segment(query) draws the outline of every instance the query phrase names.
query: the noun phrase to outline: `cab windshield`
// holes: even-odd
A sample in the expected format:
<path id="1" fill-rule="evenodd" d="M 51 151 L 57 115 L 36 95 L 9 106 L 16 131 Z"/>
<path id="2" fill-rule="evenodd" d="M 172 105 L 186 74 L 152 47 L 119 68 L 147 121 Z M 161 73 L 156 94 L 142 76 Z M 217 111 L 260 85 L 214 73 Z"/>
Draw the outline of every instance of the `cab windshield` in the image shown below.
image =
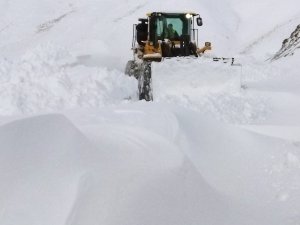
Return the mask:
<path id="1" fill-rule="evenodd" d="M 170 32 L 172 33 L 172 37 L 176 38 L 175 37 L 179 39 L 180 36 L 185 35 L 189 35 L 189 28 L 188 30 L 189 19 L 186 18 L 185 14 L 160 14 L 160 16 L 156 16 L 152 18 L 151 24 L 154 29 L 150 29 L 150 33 L 151 39 L 162 40 L 166 39 L 170 39 Z"/>

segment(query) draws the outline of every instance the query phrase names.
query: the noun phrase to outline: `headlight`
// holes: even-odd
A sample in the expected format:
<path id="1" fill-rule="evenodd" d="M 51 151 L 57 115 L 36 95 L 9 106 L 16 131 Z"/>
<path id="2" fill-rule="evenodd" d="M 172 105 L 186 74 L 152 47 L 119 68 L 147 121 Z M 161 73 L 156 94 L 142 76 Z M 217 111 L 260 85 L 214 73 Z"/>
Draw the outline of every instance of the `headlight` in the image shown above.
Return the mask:
<path id="1" fill-rule="evenodd" d="M 186 18 L 189 19 L 193 16 L 192 15 L 188 13 L 187 15 L 186 13 Z"/>

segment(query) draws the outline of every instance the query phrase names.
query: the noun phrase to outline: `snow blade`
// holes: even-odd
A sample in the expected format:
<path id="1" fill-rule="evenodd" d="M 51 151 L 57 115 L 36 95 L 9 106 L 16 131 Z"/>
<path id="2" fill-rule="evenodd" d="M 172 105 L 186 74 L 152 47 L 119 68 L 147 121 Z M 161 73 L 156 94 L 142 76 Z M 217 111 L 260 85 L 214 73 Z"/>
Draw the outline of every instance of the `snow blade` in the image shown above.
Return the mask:
<path id="1" fill-rule="evenodd" d="M 184 58 L 176 58 L 166 59 L 161 62 L 152 62 L 152 74 L 153 98 L 155 100 L 163 100 L 172 99 L 185 96 L 189 99 L 193 98 L 197 98 L 202 95 L 205 95 L 209 93 L 220 92 L 239 92 L 241 87 L 241 67 L 237 66 L 232 66 L 230 62 L 226 64 L 220 63 L 213 63 L 210 58 L 197 58 L 188 57 Z"/>

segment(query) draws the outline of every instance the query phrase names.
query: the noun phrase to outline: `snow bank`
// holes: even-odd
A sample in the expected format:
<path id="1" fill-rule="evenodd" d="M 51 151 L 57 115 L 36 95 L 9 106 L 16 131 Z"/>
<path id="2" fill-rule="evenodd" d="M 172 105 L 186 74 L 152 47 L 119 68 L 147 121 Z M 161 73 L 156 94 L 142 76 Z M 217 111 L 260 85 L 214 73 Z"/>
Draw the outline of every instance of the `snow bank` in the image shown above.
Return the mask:
<path id="1" fill-rule="evenodd" d="M 281 190 L 289 190 L 295 194 L 295 198 L 300 197 L 291 186 L 299 188 L 298 178 L 294 177 L 299 169 L 299 164 L 293 166 L 286 162 L 286 157 L 290 154 L 295 156 L 295 158 L 299 158 L 299 146 L 289 142 L 252 133 L 241 130 L 229 125 L 218 124 L 206 118 L 200 118 L 198 113 L 188 113 L 180 111 L 176 113 L 182 134 L 178 141 L 183 150 L 195 164 L 199 171 L 214 188 L 218 189 L 221 187 L 223 193 L 239 200 L 244 200 L 252 204 L 262 204 L 261 207 L 270 208 L 262 205 L 264 204 L 276 206 L 277 196 Z M 291 181 L 286 183 L 282 182 L 277 186 L 273 186 L 277 179 L 284 176 Z M 290 203 L 296 199 L 292 198 Z M 274 168 L 280 168 L 278 171 Z"/>
<path id="2" fill-rule="evenodd" d="M 180 225 L 185 223 L 196 224 L 270 224 L 279 225 L 287 221 L 297 221 L 300 195 L 297 191 L 299 187 L 299 157 L 298 146 L 276 139 L 250 133 L 234 127 L 217 123 L 196 113 L 178 107 L 156 104 L 136 104 L 132 106 L 114 107 L 105 110 L 89 111 L 89 120 L 77 112 L 69 117 L 87 134 L 93 134 L 87 138 L 65 117 L 57 114 L 34 117 L 16 121 L 0 126 L 0 176 L 1 204 L 2 214 L 0 222 L 4 224 L 12 223 L 21 225 L 58 224 L 78 225 L 83 223 L 89 225 L 97 223 L 114 225 L 121 224 L 165 224 Z"/>
<path id="3" fill-rule="evenodd" d="M 216 224 L 270 224 L 279 225 L 289 221 L 295 225 L 299 218 L 299 168 L 299 146 L 293 143 L 248 132 L 236 127 L 218 123 L 201 114 L 172 105 L 138 103 L 130 106 L 115 107 L 90 113 L 90 119 L 88 123 L 75 112 L 71 117 L 85 132 L 91 134 L 95 144 L 110 148 L 110 160 L 113 170 L 122 171 L 114 173 L 115 182 L 110 183 L 111 191 L 117 186 L 121 192 L 116 192 L 112 195 L 107 194 L 110 189 L 104 189 L 104 194 L 91 187 L 83 200 L 86 206 L 80 202 L 74 218 L 74 224 L 92 224 L 96 220 L 108 224 L 182 224 L 186 223 L 203 224 L 211 223 Z M 101 211 L 101 216 L 96 209 L 103 201 L 107 203 L 106 207 L 107 211 Z M 142 186 L 136 186 L 139 182 L 147 180 Z M 113 206 L 107 202 L 116 202 Z M 123 181 L 128 183 L 122 185 Z"/>
<path id="4" fill-rule="evenodd" d="M 0 115 L 8 115 L 22 113 L 26 114 L 31 113 L 62 110 L 74 107 L 97 107 L 109 104 L 119 103 L 129 99 L 136 99 L 136 92 L 137 82 L 135 79 L 124 76 L 123 73 L 116 70 L 109 70 L 105 68 L 85 65 L 89 58 L 82 62 L 82 59 L 72 57 L 68 51 L 56 47 L 51 44 L 40 46 L 24 55 L 19 59 L 14 61 L 4 60 L 0 65 L 0 99 L 1 103 Z"/>
<path id="5" fill-rule="evenodd" d="M 91 225 L 96 223 L 113 224 L 181 224 L 186 222 L 209 223 L 219 224 L 220 218 L 226 218 L 227 206 L 227 200 L 212 189 L 175 144 L 168 139 L 143 127 L 135 127 L 107 122 L 97 125 L 97 143 L 88 139 L 62 115 L 45 115 L 12 122 L 0 127 L 0 165 L 1 213 L 0 222 L 4 224 L 12 223 L 21 225 L 58 224 L 83 224 Z M 119 120 L 119 114 L 131 115 L 124 107 L 123 111 L 118 111 L 105 115 L 97 113 L 97 117 L 108 121 Z M 137 118 L 135 113 L 131 121 Z M 140 111 L 144 116 L 146 112 Z M 90 124 L 86 128 L 91 129 Z M 176 134 L 179 130 L 173 130 Z M 156 113 L 152 116 L 160 115 Z"/>
<path id="6" fill-rule="evenodd" d="M 68 116 L 84 133 L 80 131 L 65 117 L 57 114 L 40 116 L 15 121 L 0 127 L 0 200 L 1 215 L 0 222 L 4 224 L 34 225 L 45 224 L 77 225 L 81 224 L 92 225 L 96 223 L 114 225 L 121 224 L 166 224 L 179 225 L 187 223 L 192 224 L 267 224 L 280 225 L 288 221 L 297 222 L 299 218 L 299 158 L 298 146 L 289 142 L 254 134 L 228 125 L 221 125 L 198 113 L 170 105 L 137 103 L 132 105 L 117 106 L 95 111 L 85 109 L 81 112 L 75 111 Z"/>
<path id="7" fill-rule="evenodd" d="M 92 165 L 96 162 L 88 155 L 92 155 L 95 149 L 83 135 L 63 116 L 54 114 L 25 119 L 0 126 L 0 203 L 1 213 L 0 224 L 7 224 L 33 225 L 44 224 L 64 224 L 75 200 L 81 178 L 85 174 L 86 163 Z"/>
<path id="8" fill-rule="evenodd" d="M 167 59 L 160 63 L 153 63 L 152 70 L 153 94 L 155 102 L 163 102 L 175 104 L 204 113 L 221 121 L 231 123 L 251 123 L 263 120 L 269 114 L 267 99 L 257 95 L 249 95 L 245 89 L 245 86 L 251 78 L 264 79 L 260 74 L 252 74 L 254 70 L 253 67 L 249 67 L 245 70 L 242 65 L 231 66 L 231 60 L 226 65 L 222 62 L 213 62 L 213 58 L 188 58 L 186 59 Z"/>

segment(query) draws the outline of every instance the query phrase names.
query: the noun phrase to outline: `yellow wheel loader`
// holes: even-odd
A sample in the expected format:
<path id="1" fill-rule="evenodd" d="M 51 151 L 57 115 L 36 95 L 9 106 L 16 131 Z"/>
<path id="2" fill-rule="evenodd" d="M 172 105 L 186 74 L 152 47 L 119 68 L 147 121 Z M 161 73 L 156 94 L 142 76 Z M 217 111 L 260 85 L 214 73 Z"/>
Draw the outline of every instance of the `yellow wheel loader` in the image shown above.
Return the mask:
<path id="1" fill-rule="evenodd" d="M 202 26 L 203 22 L 199 14 L 191 12 L 174 13 L 162 12 L 152 12 L 147 14 L 147 18 L 143 18 L 139 19 L 139 23 L 133 25 L 133 37 L 132 42 L 133 60 L 128 61 L 126 66 L 125 75 L 134 76 L 138 81 L 139 100 L 153 101 L 152 85 L 151 62 L 161 62 L 164 58 L 183 57 L 197 57 L 206 51 L 211 49 L 211 43 L 206 41 L 204 47 L 199 47 L 198 42 L 198 31 L 197 26 Z M 214 58 L 214 61 L 227 60 L 224 58 Z"/>

